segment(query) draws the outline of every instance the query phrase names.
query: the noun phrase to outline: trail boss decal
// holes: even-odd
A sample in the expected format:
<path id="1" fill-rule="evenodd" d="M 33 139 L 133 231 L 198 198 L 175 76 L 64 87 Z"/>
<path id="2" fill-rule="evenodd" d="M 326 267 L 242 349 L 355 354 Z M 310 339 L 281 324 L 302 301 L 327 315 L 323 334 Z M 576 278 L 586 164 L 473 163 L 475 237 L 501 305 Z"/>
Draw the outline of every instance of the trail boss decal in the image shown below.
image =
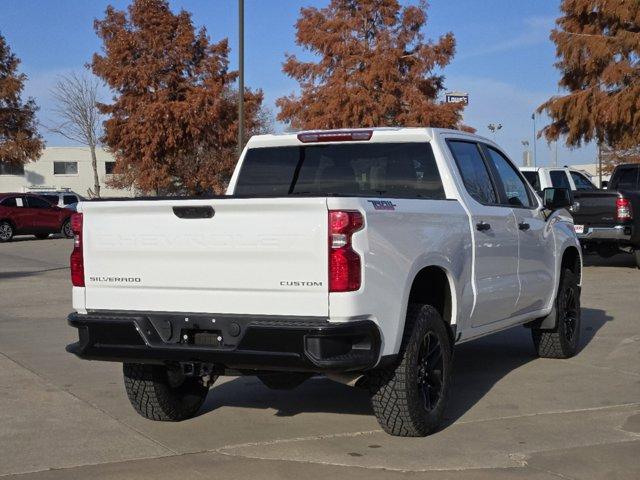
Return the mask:
<path id="1" fill-rule="evenodd" d="M 384 200 L 366 200 L 372 204 L 375 210 L 381 210 L 394 211 L 396 206 L 392 201 Z"/>

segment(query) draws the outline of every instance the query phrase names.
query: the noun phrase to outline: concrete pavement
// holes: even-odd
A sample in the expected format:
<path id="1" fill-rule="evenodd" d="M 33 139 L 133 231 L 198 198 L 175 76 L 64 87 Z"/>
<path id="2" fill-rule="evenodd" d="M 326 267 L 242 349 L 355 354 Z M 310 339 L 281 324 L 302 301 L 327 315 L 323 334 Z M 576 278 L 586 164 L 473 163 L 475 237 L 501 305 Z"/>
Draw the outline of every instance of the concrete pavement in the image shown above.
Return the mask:
<path id="1" fill-rule="evenodd" d="M 606 260 L 588 258 L 584 269 L 582 351 L 570 361 L 536 359 L 527 330 L 518 327 L 456 348 L 455 380 L 446 428 L 425 439 L 399 439 L 380 432 L 364 392 L 320 378 L 312 379 L 293 391 L 270 391 L 254 377 L 228 378 L 214 385 L 199 417 L 176 424 L 153 423 L 136 415 L 125 396 L 119 364 L 81 361 L 63 351 L 66 344 L 75 341 L 76 330 L 67 327 L 65 318 L 71 307 L 67 264 L 72 242 L 63 239 L 25 240 L 0 245 L 0 475 L 24 479 L 123 478 L 309 478 L 437 478 L 490 479 L 513 478 L 640 479 L 640 272 L 634 268 L 630 257 L 619 256 Z"/>

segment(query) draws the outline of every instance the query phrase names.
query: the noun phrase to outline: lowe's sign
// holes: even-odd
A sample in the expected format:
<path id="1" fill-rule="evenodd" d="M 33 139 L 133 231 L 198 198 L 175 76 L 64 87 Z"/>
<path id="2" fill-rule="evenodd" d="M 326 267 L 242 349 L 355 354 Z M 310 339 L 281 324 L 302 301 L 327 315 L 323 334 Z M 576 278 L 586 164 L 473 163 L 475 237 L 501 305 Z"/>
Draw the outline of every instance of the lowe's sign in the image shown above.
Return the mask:
<path id="1" fill-rule="evenodd" d="M 459 103 L 468 104 L 469 102 L 469 97 L 468 93 L 458 92 L 448 92 L 444 95 L 446 95 L 446 103 Z"/>

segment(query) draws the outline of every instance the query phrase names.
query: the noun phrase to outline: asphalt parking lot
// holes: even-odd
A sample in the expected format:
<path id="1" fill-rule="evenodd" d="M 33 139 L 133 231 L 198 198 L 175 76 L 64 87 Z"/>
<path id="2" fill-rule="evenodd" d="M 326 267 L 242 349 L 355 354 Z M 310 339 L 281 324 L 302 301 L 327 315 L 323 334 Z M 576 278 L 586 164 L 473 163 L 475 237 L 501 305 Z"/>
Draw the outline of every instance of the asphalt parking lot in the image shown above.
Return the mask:
<path id="1" fill-rule="evenodd" d="M 214 385 L 199 417 L 177 424 L 155 423 L 139 417 L 130 406 L 123 389 L 120 364 L 81 361 L 64 351 L 65 344 L 75 341 L 76 331 L 66 325 L 66 316 L 71 309 L 68 258 L 72 242 L 62 239 L 36 240 L 26 237 L 0 246 L 0 476 L 23 479 L 200 478 L 347 478 L 356 479 L 434 478 L 489 479 L 514 478 L 553 479 L 640 479 L 640 274 L 629 257 L 619 256 L 605 261 L 588 257 L 584 271 L 582 350 L 571 360 L 546 360 L 535 358 L 528 331 L 520 327 L 457 347 L 455 381 L 447 426 L 440 432 L 424 439 L 404 439 L 387 436 L 379 429 L 364 392 L 320 378 L 310 380 L 294 391 L 270 391 L 254 377 L 229 378 Z"/>

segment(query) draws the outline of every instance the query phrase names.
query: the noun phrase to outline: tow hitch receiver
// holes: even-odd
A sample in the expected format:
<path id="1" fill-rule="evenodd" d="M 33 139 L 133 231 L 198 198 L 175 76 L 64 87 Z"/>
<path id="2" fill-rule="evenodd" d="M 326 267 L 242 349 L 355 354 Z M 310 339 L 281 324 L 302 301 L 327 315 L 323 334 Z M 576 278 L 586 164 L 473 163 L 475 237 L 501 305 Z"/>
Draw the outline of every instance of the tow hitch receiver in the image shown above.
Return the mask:
<path id="1" fill-rule="evenodd" d="M 180 363 L 181 369 L 184 376 L 191 377 L 200 377 L 211 376 L 213 372 L 214 368 L 213 364 L 197 362 L 184 362 Z"/>

